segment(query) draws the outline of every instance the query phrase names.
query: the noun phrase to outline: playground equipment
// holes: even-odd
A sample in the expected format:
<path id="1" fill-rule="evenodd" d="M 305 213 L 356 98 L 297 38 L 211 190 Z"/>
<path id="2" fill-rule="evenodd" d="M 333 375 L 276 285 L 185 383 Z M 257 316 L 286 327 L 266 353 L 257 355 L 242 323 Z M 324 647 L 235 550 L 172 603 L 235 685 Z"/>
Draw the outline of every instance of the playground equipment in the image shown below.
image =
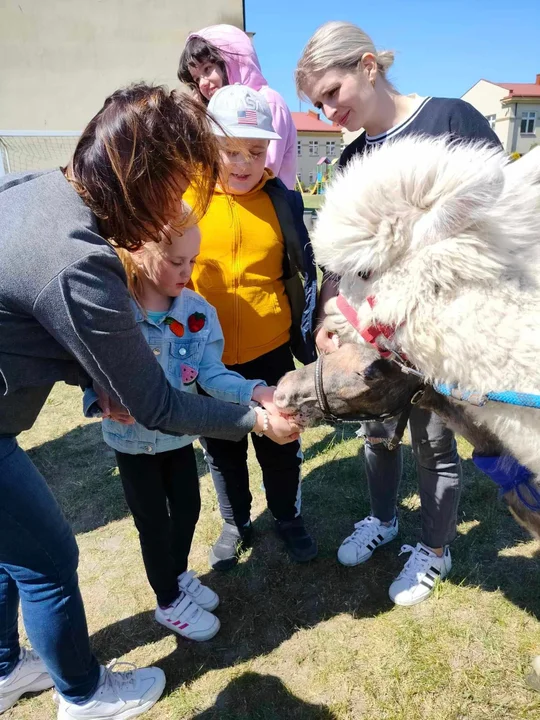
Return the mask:
<path id="1" fill-rule="evenodd" d="M 322 157 L 317 164 L 317 178 L 315 183 L 309 192 L 309 194 L 316 195 L 320 195 L 325 193 L 326 185 L 332 178 L 338 159 L 337 157 L 332 160 L 326 157 Z"/>

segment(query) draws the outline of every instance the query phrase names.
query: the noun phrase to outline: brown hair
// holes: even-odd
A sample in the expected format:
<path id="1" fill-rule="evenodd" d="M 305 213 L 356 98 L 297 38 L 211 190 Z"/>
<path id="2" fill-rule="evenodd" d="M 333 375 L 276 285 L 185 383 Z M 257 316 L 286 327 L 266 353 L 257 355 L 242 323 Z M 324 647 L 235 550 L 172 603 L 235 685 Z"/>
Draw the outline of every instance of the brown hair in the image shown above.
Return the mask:
<path id="1" fill-rule="evenodd" d="M 200 92 L 198 83 L 193 80 L 190 71 L 190 67 L 196 67 L 198 64 L 207 62 L 216 64 L 221 71 L 223 78 L 223 87 L 229 84 L 226 64 L 220 51 L 217 47 L 200 36 L 194 35 L 188 39 L 179 61 L 179 66 L 177 74 L 179 80 L 188 86 L 203 103 L 207 105 L 208 101 Z"/>
<path id="2" fill-rule="evenodd" d="M 65 170 L 66 175 L 86 204 L 100 220 L 101 228 L 107 238 L 117 247 L 136 250 L 149 241 L 159 242 L 164 236 L 163 227 L 171 223 L 181 194 L 190 183 L 193 187 L 196 203 L 192 213 L 198 219 L 204 214 L 212 197 L 220 167 L 218 144 L 204 107 L 185 93 L 170 91 L 164 86 L 138 84 L 117 91 L 107 98 L 103 107 L 85 128 L 79 140 L 71 163 Z"/>

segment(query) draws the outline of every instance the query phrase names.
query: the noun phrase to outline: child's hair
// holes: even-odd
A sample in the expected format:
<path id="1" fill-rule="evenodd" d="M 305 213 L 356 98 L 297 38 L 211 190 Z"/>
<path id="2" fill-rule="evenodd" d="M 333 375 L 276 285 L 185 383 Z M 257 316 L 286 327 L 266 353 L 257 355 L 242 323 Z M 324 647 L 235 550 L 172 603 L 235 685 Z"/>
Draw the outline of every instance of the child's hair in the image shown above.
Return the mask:
<path id="1" fill-rule="evenodd" d="M 220 168 L 219 147 L 204 107 L 185 93 L 169 90 L 164 86 L 138 84 L 117 91 L 107 98 L 103 107 L 85 128 L 79 140 L 71 164 L 63 171 L 83 200 L 99 219 L 102 232 L 117 247 L 135 250 L 148 241 L 160 241 L 163 237 L 163 227 L 171 223 L 178 198 L 189 183 L 195 188 L 197 201 L 194 213 L 198 218 L 204 214 L 212 197 Z"/>
<path id="2" fill-rule="evenodd" d="M 208 62 L 217 64 L 222 73 L 224 86 L 229 84 L 227 72 L 226 64 L 219 49 L 211 43 L 199 36 L 195 35 L 188 39 L 180 58 L 177 75 L 179 80 L 190 87 L 206 105 L 209 101 L 200 94 L 198 85 L 193 79 L 190 72 L 190 67 L 195 67 L 199 64 Z"/>
<path id="3" fill-rule="evenodd" d="M 128 290 L 133 298 L 144 312 L 144 308 L 142 304 L 141 289 L 141 275 L 142 271 L 134 260 L 131 252 L 123 248 L 117 247 L 116 251 L 121 261 L 127 276 L 127 284 Z"/>
<path id="4" fill-rule="evenodd" d="M 141 309 L 144 314 L 146 314 L 142 301 L 142 281 L 143 271 L 133 258 L 133 252 L 122 247 L 115 247 L 116 251 L 126 273 L 128 290 Z M 184 213 L 184 218 L 187 226 L 193 227 L 194 223 L 192 222 L 193 214 L 191 206 L 183 200 L 182 202 Z M 163 233 L 164 237 L 164 242 L 171 242 Z"/>
<path id="5" fill-rule="evenodd" d="M 340 21 L 330 21 L 318 28 L 305 47 L 299 60 L 295 72 L 295 77 L 297 92 L 301 97 L 305 97 L 304 89 L 314 74 L 324 72 L 332 68 L 337 68 L 345 70 L 352 70 L 356 68 L 365 53 L 372 53 L 376 58 L 378 70 L 386 81 L 386 72 L 393 63 L 394 55 L 392 51 L 377 51 L 371 38 L 360 28 L 352 23 Z"/>

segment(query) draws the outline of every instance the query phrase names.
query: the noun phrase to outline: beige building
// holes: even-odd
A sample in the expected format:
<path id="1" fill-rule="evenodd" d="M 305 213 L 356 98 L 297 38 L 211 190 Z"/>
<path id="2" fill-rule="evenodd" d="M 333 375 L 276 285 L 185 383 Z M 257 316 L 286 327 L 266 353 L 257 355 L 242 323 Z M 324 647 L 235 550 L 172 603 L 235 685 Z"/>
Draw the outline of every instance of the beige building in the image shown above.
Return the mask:
<path id="1" fill-rule="evenodd" d="M 193 3 L 182 0 L 6 0 L 0 0 L 0 162 L 0 172 L 50 166 L 65 161 L 73 148 L 76 133 L 81 130 L 102 105 L 106 96 L 119 87 L 141 80 L 173 86 L 178 84 L 176 73 L 179 57 L 188 33 L 211 24 L 228 23 L 244 28 L 243 0 L 202 0 Z M 37 132 L 47 134 L 44 140 Z M 60 135 L 51 139 L 51 132 Z M 6 131 L 16 134 L 6 136 Z"/>
<path id="2" fill-rule="evenodd" d="M 487 80 L 481 79 L 463 95 L 462 99 L 467 101 L 487 118 L 492 128 L 498 136 L 505 150 L 509 153 L 517 152 L 521 154 L 526 153 L 534 144 L 540 144 L 540 74 L 537 74 L 535 83 L 495 83 Z"/>
<path id="3" fill-rule="evenodd" d="M 305 112 L 293 112 L 292 116 L 297 132 L 297 176 L 300 182 L 305 186 L 313 185 L 317 179 L 317 173 L 321 166 L 326 164 L 323 159 L 327 158 L 328 164 L 339 158 L 342 148 L 342 128 L 337 125 L 332 125 L 320 119 L 320 114 L 311 110 Z"/>
<path id="4" fill-rule="evenodd" d="M 101 106 L 105 97 L 119 87 L 138 80 L 177 85 L 176 72 L 180 53 L 188 33 L 208 25 L 225 22 L 244 28 L 243 0 L 204 0 L 192 3 L 179 0 L 43 0 L 0 0 L 0 129 L 65 130 L 80 130 Z"/>

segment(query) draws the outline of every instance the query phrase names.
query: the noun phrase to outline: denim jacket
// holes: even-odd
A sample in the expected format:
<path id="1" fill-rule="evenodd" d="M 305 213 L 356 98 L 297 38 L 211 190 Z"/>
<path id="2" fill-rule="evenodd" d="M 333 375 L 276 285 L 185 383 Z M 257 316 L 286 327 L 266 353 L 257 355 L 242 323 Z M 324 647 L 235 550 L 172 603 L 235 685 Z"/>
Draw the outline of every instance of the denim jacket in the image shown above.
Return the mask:
<path id="1" fill-rule="evenodd" d="M 267 384 L 261 380 L 247 380 L 238 373 L 229 370 L 221 363 L 224 341 L 216 310 L 198 294 L 186 287 L 174 301 L 166 317 L 157 324 L 145 317 L 139 306 L 132 302 L 136 320 L 153 353 L 171 385 L 181 391 L 197 394 L 197 384 L 209 395 L 220 400 L 249 406 L 254 387 Z M 174 436 L 145 428 L 142 424 L 125 425 L 109 419 L 103 419 L 102 428 L 105 442 L 114 449 L 129 454 L 154 454 L 183 447 L 194 441 L 197 436 Z M 84 414 L 90 417 L 100 414 L 95 391 L 89 388 L 84 395 Z"/>

